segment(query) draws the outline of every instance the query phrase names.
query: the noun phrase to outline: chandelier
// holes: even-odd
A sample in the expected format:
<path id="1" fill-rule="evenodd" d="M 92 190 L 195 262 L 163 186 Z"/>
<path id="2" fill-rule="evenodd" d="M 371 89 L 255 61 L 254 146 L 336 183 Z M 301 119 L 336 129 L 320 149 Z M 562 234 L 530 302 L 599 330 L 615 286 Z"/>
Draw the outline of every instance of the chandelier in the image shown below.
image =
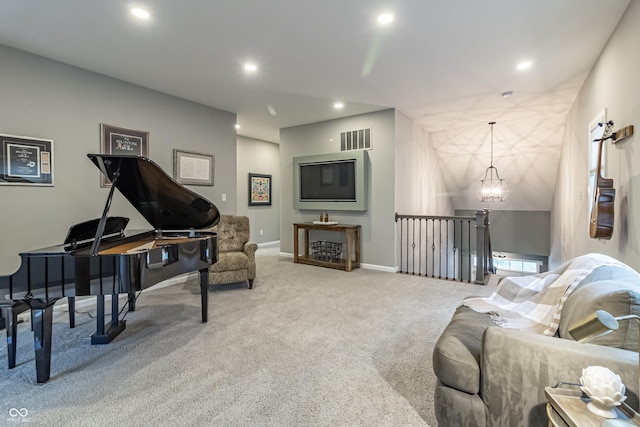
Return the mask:
<path id="1" fill-rule="evenodd" d="M 491 129 L 491 161 L 490 166 L 486 169 L 484 177 L 476 186 L 476 194 L 480 202 L 501 202 L 505 200 L 508 194 L 508 186 L 504 179 L 500 179 L 497 168 L 493 167 L 493 127 L 496 122 L 489 122 Z"/>

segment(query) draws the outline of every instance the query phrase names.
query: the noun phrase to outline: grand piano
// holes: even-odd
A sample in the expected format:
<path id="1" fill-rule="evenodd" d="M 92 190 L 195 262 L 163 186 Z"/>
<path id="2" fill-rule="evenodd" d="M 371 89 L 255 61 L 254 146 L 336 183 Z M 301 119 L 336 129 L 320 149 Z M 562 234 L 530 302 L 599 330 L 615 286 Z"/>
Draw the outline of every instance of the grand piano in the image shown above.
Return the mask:
<path id="1" fill-rule="evenodd" d="M 21 253 L 21 264 L 17 272 L 9 276 L 0 277 L 0 306 L 6 326 L 9 367 L 15 367 L 17 328 L 17 313 L 30 310 L 34 337 L 36 374 L 38 384 L 46 382 L 50 379 L 53 305 L 61 298 L 69 299 L 70 322 L 72 327 L 75 296 L 96 296 L 97 320 L 96 333 L 92 335 L 91 344 L 107 344 L 126 328 L 126 320 L 120 318 L 119 294 L 127 295 L 124 309 L 135 310 L 136 293 L 162 281 L 185 273 L 198 271 L 200 275 L 202 322 L 207 322 L 208 308 L 208 267 L 218 260 L 217 234 L 201 230 L 216 225 L 221 215 L 214 204 L 176 182 L 151 160 L 140 156 L 88 154 L 89 158 L 110 181 L 112 185 L 101 217 L 71 227 L 64 242 L 59 245 Z M 155 229 L 130 233 L 125 230 L 128 218 L 108 216 L 115 188 L 119 191 Z M 105 324 L 105 296 L 111 296 L 111 320 Z"/>

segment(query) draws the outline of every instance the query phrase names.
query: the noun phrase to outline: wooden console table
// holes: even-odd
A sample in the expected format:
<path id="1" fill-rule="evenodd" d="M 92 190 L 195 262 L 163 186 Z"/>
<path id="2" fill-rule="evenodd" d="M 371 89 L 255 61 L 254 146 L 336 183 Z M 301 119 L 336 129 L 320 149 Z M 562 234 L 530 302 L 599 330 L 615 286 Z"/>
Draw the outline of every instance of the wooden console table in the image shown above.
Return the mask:
<path id="1" fill-rule="evenodd" d="M 354 268 L 359 268 L 360 264 L 360 239 L 361 225 L 356 225 L 340 224 L 328 225 L 309 223 L 294 223 L 294 263 L 299 263 L 339 269 L 349 272 Z M 345 247 L 345 258 L 336 260 L 317 259 L 310 252 L 310 246 L 309 235 L 310 230 L 317 230 L 338 232 L 346 234 Z M 299 255 L 299 230 L 304 230 L 304 255 Z M 353 252 L 355 252 L 355 258 L 352 259 Z"/>

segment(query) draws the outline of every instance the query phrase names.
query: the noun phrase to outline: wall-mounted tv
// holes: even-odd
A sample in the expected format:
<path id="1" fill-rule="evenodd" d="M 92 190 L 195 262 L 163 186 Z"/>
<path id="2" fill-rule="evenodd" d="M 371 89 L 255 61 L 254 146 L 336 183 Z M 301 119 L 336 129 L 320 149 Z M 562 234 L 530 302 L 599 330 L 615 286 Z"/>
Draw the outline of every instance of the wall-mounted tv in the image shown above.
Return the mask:
<path id="1" fill-rule="evenodd" d="M 336 210 L 354 210 L 363 211 L 367 210 L 367 164 L 368 160 L 366 151 L 355 151 L 323 155 L 299 157 L 293 159 L 294 173 L 294 208 L 301 209 Z"/>
<path id="2" fill-rule="evenodd" d="M 349 159 L 345 160 L 340 160 L 312 163 L 299 163 L 300 183 L 300 201 L 356 201 L 356 181 L 355 177 L 356 163 L 356 159 Z"/>

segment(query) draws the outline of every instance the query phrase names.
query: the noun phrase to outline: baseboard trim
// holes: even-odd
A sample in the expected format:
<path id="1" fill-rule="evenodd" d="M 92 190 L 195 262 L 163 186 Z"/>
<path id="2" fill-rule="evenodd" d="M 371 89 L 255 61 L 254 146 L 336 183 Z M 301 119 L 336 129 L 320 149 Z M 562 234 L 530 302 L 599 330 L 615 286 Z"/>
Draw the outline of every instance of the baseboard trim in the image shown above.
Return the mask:
<path id="1" fill-rule="evenodd" d="M 361 268 L 371 270 L 386 272 L 395 273 L 399 270 L 395 267 L 393 267 L 378 265 L 361 263 Z"/>
<path id="2" fill-rule="evenodd" d="M 269 247 L 278 246 L 280 245 L 280 241 L 278 240 L 276 241 L 275 241 L 259 243 L 256 245 L 260 248 L 261 247 Z"/>

